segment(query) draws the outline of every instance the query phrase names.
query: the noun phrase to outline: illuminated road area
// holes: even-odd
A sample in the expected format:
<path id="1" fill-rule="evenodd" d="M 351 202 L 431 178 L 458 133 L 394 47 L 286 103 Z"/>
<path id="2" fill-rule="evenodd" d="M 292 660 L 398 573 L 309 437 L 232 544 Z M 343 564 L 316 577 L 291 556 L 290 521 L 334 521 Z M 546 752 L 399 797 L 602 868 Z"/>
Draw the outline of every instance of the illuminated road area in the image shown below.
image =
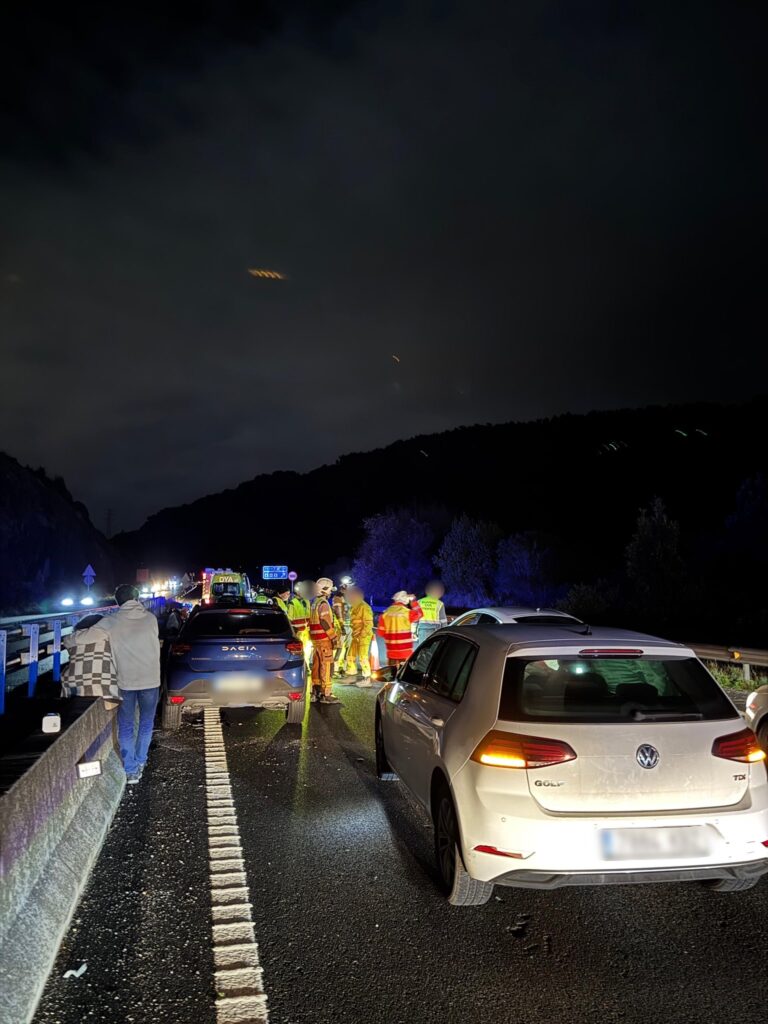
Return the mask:
<path id="1" fill-rule="evenodd" d="M 373 772 L 373 693 L 338 686 L 343 707 L 312 707 L 304 727 L 288 726 L 278 712 L 229 712 L 225 714 L 223 751 L 210 725 L 186 728 L 173 737 L 157 733 L 149 768 L 139 787 L 127 793 L 44 994 L 36 1024 L 207 1022 L 266 1020 L 264 1000 L 252 995 L 254 985 L 264 985 L 268 1020 L 281 1024 L 308 1022 L 542 1022 L 718 1021 L 724 1024 L 764 1019 L 766 1003 L 761 936 L 768 911 L 768 882 L 744 894 L 712 894 L 692 885 L 564 889 L 553 893 L 500 889 L 487 907 L 449 908 L 434 885 L 430 824 L 394 783 L 378 783 Z M 214 804 L 223 819 L 231 806 L 239 832 L 220 826 L 217 834 L 237 836 L 243 870 L 231 902 L 238 922 L 231 968 L 220 945 L 222 913 L 212 893 L 209 823 Z M 236 875 L 239 852 L 219 841 Z M 62 976 L 87 964 L 78 978 Z"/>

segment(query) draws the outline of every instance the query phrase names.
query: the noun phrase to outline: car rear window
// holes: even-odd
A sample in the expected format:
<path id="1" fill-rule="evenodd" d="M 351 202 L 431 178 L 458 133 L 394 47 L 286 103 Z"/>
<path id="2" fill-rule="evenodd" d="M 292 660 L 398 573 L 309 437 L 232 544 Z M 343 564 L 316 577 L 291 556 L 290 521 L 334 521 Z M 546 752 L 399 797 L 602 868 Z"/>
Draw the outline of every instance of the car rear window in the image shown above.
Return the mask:
<path id="1" fill-rule="evenodd" d="M 279 610 L 262 612 L 240 611 L 223 611 L 217 612 L 204 612 L 190 618 L 183 631 L 183 640 L 228 637 L 265 637 L 288 638 L 292 636 L 290 624 L 285 614 Z"/>
<path id="2" fill-rule="evenodd" d="M 712 677 L 695 658 L 580 658 L 576 656 L 541 660 L 509 657 L 505 667 L 499 717 L 506 721 L 551 721 L 618 722 L 684 719 L 722 719 L 737 718 L 738 714 Z"/>

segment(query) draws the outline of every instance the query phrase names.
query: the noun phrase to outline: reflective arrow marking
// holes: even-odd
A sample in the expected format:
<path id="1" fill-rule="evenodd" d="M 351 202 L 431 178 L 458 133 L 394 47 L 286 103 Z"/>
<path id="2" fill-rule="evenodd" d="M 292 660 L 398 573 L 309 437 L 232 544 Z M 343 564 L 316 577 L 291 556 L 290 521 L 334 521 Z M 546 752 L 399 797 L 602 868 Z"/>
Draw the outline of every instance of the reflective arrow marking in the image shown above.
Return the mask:
<path id="1" fill-rule="evenodd" d="M 206 708 L 204 715 L 209 868 L 213 924 L 212 928 L 217 1024 L 267 1024 L 269 1016 L 253 923 L 249 892 L 227 764 L 219 710 Z"/>

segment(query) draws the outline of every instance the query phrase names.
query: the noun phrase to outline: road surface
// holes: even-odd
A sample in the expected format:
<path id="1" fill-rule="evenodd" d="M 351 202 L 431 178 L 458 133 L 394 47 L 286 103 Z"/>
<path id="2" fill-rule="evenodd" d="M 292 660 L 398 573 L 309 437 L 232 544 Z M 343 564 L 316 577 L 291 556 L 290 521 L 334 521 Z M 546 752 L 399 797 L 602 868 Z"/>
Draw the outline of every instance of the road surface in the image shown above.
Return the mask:
<path id="1" fill-rule="evenodd" d="M 313 706 L 303 727 L 287 725 L 279 712 L 225 712 L 224 745 L 270 1019 L 275 1024 L 439 1022 L 549 1024 L 553 1021 L 648 1024 L 648 1020 L 732 1024 L 764 1019 L 767 1003 L 762 935 L 768 912 L 768 881 L 744 894 L 713 894 L 695 884 L 562 890 L 549 893 L 501 888 L 486 907 L 464 909 L 448 907 L 435 888 L 430 825 L 397 784 L 376 781 L 373 756 L 373 692 L 338 686 L 343 707 Z M 176 1024 L 212 1024 L 217 1021 L 208 848 L 203 726 L 168 736 L 158 733 L 144 780 L 127 793 L 39 1006 L 35 1024 Z M 63 976 L 86 965 L 79 977 Z"/>

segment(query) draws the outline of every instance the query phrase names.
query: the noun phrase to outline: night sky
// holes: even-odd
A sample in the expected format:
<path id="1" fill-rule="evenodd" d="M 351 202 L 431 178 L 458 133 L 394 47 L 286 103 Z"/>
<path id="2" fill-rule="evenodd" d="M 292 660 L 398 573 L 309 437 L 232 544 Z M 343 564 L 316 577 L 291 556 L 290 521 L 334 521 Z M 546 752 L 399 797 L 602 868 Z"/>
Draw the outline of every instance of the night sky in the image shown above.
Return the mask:
<path id="1" fill-rule="evenodd" d="M 3 373 L 0 449 L 63 476 L 103 529 L 107 507 L 117 529 L 137 526 L 147 514 L 277 468 L 306 470 L 342 454 L 458 425 L 689 399 L 734 399 L 767 390 L 762 257 L 767 221 L 763 5 L 642 3 L 512 2 L 184 3 L 175 18 L 162 5 L 61 6 L 54 16 L 30 4 L 0 15 L 0 329 Z M 255 279 L 248 268 L 277 269 L 287 280 Z"/>

